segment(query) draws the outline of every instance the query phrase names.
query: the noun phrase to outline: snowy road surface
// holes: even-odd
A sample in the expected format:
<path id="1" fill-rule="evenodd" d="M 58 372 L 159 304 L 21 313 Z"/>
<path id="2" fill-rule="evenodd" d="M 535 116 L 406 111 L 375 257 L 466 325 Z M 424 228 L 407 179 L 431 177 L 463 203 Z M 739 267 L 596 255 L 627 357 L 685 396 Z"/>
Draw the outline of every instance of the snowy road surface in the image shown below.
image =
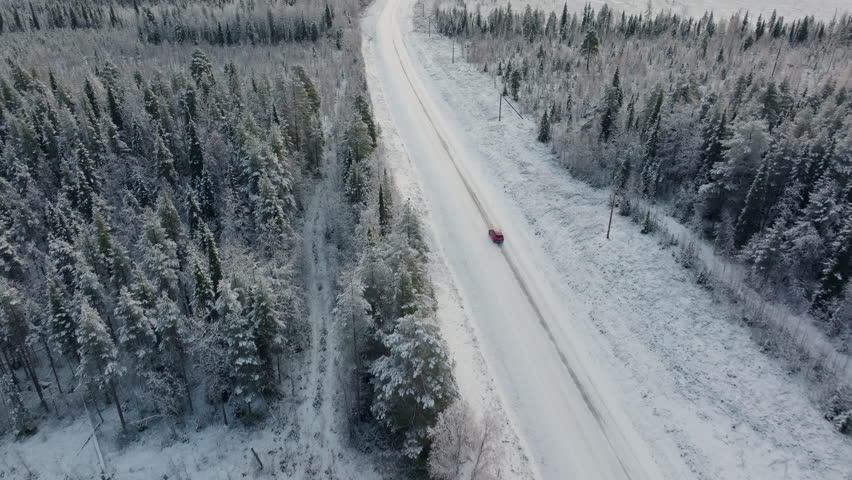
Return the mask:
<path id="1" fill-rule="evenodd" d="M 543 478 L 643 479 L 660 477 L 648 449 L 625 418 L 597 388 L 590 374 L 576 358 L 576 347 L 562 329 L 571 319 L 556 313 L 567 311 L 545 278 L 539 276 L 545 261 L 519 226 L 524 222 L 504 213 L 498 191 L 466 169 L 465 161 L 478 153 L 461 138 L 465 132 L 446 117 L 433 100 L 433 93 L 421 80 L 402 33 L 412 8 L 413 0 L 381 0 L 374 6 L 375 38 L 375 54 L 366 60 L 377 74 L 396 127 L 415 166 L 431 211 L 435 237 L 451 268 L 467 308 L 478 327 L 486 356 L 506 403 L 533 457 L 536 469 Z M 490 243 L 486 233 L 489 223 L 503 227 L 507 240 L 501 248 Z"/>

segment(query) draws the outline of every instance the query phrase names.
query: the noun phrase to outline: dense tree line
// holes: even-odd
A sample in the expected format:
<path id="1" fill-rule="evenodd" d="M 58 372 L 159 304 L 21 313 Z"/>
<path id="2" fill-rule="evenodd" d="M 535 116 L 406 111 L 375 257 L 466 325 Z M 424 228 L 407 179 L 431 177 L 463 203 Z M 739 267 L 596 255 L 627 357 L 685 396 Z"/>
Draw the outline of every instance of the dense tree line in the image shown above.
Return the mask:
<path id="1" fill-rule="evenodd" d="M 108 63 L 92 72 L 82 85 L 64 85 L 61 75 L 32 73 L 9 60 L 9 75 L 0 77 L 2 96 L 2 168 L 0 172 L 3 263 L 2 368 L 16 386 L 24 381 L 16 373 L 21 365 L 37 390 L 40 384 L 33 367 L 36 345 L 73 366 L 76 381 L 93 393 L 104 390 L 121 413 L 123 389 L 151 399 L 146 406 L 170 417 L 192 408 L 192 390 L 203 387 L 208 403 L 247 413 L 261 396 L 275 395 L 282 372 L 281 358 L 300 321 L 301 288 L 294 276 L 294 223 L 300 214 L 296 190 L 304 173 L 313 171 L 323 145 L 317 93 L 310 78 L 298 67 L 277 78 L 242 78 L 231 64 L 215 67 L 203 52 L 197 49 L 183 71 L 147 78 L 137 71 L 130 76 Z M 76 387 L 56 377 L 57 386 Z"/>
<path id="2" fill-rule="evenodd" d="M 46 43 L 0 65 L 0 433 L 31 434 L 56 408 L 77 415 L 80 401 L 99 412 L 108 405 L 125 432 L 158 417 L 174 423 L 191 416 L 232 423 L 235 416 L 248 421 L 264 414 L 272 402 L 291 393 L 280 385 L 300 375 L 299 353 L 311 347 L 305 309 L 300 235 L 305 197 L 318 188 L 348 204 L 330 216 L 326 240 L 358 260 L 341 275 L 337 309 L 340 347 L 352 376 L 345 380 L 353 425 L 383 434 L 381 444 L 401 451 L 421 471 L 425 470 L 429 429 L 456 395 L 447 350 L 438 333 L 435 302 L 426 271 L 427 249 L 415 210 L 394 200 L 394 186 L 379 172 L 378 135 L 359 62 L 356 23 L 339 21 L 358 13 L 357 1 L 332 5 L 277 1 L 173 2 L 79 2 L 8 3 L 0 16 L 17 9 L 32 16 L 10 35 L 0 35 L 0 46 L 10 51 Z M 70 16 L 99 19 L 84 27 L 68 24 Z"/>
<path id="3" fill-rule="evenodd" d="M 57 42 L 52 50 L 33 48 L 0 66 L 0 327 L 0 390 L 3 396 L 2 426 L 22 435 L 31 432 L 64 394 L 72 404 L 82 397 L 93 407 L 111 403 L 124 427 L 142 417 L 176 418 L 201 410 L 215 412 L 227 423 L 234 415 L 250 417 L 279 395 L 282 379 L 290 374 L 289 355 L 306 347 L 299 250 L 303 191 L 320 170 L 328 148 L 336 148 L 343 126 L 324 126 L 321 118 L 335 107 L 323 103 L 320 91 L 330 92 L 354 68 L 347 62 L 314 63 L 311 73 L 294 61 L 310 57 L 302 50 L 289 51 L 291 62 L 268 66 L 268 54 L 260 61 L 241 59 L 239 50 L 143 49 L 127 12 L 163 5 L 83 2 L 33 3 L 31 25 L 0 39 L 7 52 L 54 36 L 43 33 L 50 8 L 101 9 L 108 23 L 113 9 L 119 21 L 72 33 L 79 42 Z M 102 60 L 92 64 L 55 61 L 69 55 L 79 59 L 93 37 L 99 46 L 94 56 L 107 59 L 129 47 L 147 53 L 131 62 Z M 323 50 L 339 52 L 334 38 L 323 38 Z M 239 2 L 241 12 L 254 17 L 251 3 Z M 98 42 L 100 28 L 109 33 L 110 43 Z M 193 9 L 191 1 L 172 8 Z M 317 79 L 320 68 L 331 76 Z M 353 5 L 338 5 L 351 14 Z"/>
<path id="4" fill-rule="evenodd" d="M 24 2 L 26 1 L 6 2 L 0 9 L 0 34 L 7 33 L 61 29 L 97 29 L 122 26 L 121 9 L 105 2 L 95 2 L 83 0 L 78 0 L 73 2 L 47 1 Z"/>
<path id="5" fill-rule="evenodd" d="M 160 5 L 140 8 L 135 16 L 141 41 L 157 44 L 164 41 L 182 43 L 197 43 L 201 42 L 218 45 L 257 44 L 278 44 L 284 42 L 315 42 L 324 36 L 334 37 L 338 43 L 342 34 L 341 29 L 334 29 L 336 16 L 333 5 L 328 3 L 309 7 L 305 5 L 294 6 L 283 0 L 268 0 L 264 2 L 252 2 L 252 9 L 245 8 L 248 2 L 238 1 L 218 5 L 188 4 L 181 6 Z"/>
<path id="6" fill-rule="evenodd" d="M 436 302 L 428 272 L 428 249 L 419 217 L 409 201 L 401 205 L 395 200 L 395 189 L 385 173 L 379 174 L 374 153 L 378 133 L 368 101 L 358 94 L 352 103 L 352 112 L 339 149 L 347 198 L 359 216 L 355 239 L 357 255 L 340 276 L 335 314 L 340 332 L 341 347 L 349 361 L 351 374 L 347 390 L 349 418 L 353 427 L 378 426 L 381 438 L 400 451 L 403 465 L 421 474 L 425 473 L 431 441 L 428 430 L 435 425 L 440 415 L 458 396 L 452 373 L 452 362 L 438 326 Z"/>
<path id="7" fill-rule="evenodd" d="M 547 12 L 529 7 L 514 12 L 511 4 L 484 13 L 463 6 L 434 10 L 439 31 L 466 39 L 468 57 L 502 79 L 504 91 L 540 118 L 538 140 L 551 143 L 570 173 L 599 186 L 612 186 L 618 199 L 620 213 L 648 219 L 647 205 L 658 203 L 713 244 L 720 253 L 740 260 L 749 267 L 752 283 L 767 294 L 784 300 L 796 310 L 814 315 L 828 334 L 848 336 L 852 325 L 852 157 L 852 96 L 850 92 L 852 18 L 847 13 L 826 22 L 810 17 L 789 21 L 776 15 L 754 19 L 747 14 L 717 21 L 711 12 L 696 20 L 667 11 L 628 15 L 604 6 L 597 11 L 587 5 L 581 13 Z"/>
<path id="8" fill-rule="evenodd" d="M 93 0 L 77 0 L 73 2 L 44 1 L 12 2 L 0 7 L 0 33 L 33 32 L 62 29 L 97 29 L 135 27 L 142 42 L 158 44 L 165 42 L 220 45 L 259 44 L 278 44 L 284 42 L 318 41 L 321 36 L 333 37 L 341 42 L 342 28 L 335 28 L 335 8 L 329 3 L 308 6 L 284 0 L 264 0 L 258 1 L 234 0 L 223 2 L 168 2 L 152 3 L 135 1 L 118 4 Z"/>

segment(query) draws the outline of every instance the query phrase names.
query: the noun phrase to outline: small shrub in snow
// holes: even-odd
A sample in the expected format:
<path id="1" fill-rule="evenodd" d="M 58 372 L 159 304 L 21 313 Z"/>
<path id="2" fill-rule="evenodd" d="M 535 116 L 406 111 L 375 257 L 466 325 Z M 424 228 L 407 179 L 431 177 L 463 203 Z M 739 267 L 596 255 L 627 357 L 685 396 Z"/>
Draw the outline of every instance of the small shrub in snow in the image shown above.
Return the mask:
<path id="1" fill-rule="evenodd" d="M 631 215 L 631 203 L 629 199 L 630 198 L 622 197 L 619 203 L 618 214 L 626 217 Z"/>
<path id="2" fill-rule="evenodd" d="M 645 216 L 641 233 L 643 234 L 647 234 L 655 232 L 658 228 L 655 220 L 651 216 L 650 210 L 648 210 Z"/>
<path id="3" fill-rule="evenodd" d="M 697 259 L 696 246 L 694 241 L 690 241 L 682 246 L 680 253 L 677 259 L 685 268 L 689 269 L 694 267 L 697 263 Z"/>
<path id="4" fill-rule="evenodd" d="M 837 389 L 831 396 L 828 401 L 825 409 L 826 411 L 825 418 L 830 421 L 839 432 L 848 435 L 852 435 L 852 390 L 848 387 L 843 387 Z"/>

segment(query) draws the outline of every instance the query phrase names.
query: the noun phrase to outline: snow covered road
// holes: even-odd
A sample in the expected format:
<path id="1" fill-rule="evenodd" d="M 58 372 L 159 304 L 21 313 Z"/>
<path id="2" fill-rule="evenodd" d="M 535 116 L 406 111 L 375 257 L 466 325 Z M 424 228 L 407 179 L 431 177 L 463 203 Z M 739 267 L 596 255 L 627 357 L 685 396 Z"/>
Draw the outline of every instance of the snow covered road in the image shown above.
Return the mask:
<path id="1" fill-rule="evenodd" d="M 465 307 L 477 325 L 486 358 L 507 407 L 534 460 L 535 467 L 542 478 L 642 479 L 660 477 L 649 451 L 632 426 L 600 391 L 578 356 L 577 347 L 562 328 L 571 320 L 557 317 L 557 312 L 565 312 L 558 292 L 553 290 L 544 273 L 547 262 L 521 227 L 523 219 L 514 218 L 493 186 L 466 168 L 466 160 L 479 153 L 463 137 L 464 129 L 442 112 L 412 58 L 401 30 L 409 24 L 413 0 L 378 0 L 366 22 L 373 55 L 367 57 L 368 69 L 376 74 L 396 128 L 417 171 L 430 210 L 437 246 L 446 258 L 464 300 Z M 492 245 L 486 234 L 488 224 L 500 224 L 508 239 L 502 247 Z"/>

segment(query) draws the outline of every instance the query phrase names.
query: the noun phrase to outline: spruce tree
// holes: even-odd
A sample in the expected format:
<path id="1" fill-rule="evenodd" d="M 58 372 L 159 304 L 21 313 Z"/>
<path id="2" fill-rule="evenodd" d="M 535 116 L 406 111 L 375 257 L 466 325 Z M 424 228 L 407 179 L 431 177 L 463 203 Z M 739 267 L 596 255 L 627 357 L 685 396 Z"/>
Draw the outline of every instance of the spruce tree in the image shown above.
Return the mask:
<path id="1" fill-rule="evenodd" d="M 205 166 L 202 171 L 201 176 L 194 184 L 194 189 L 203 218 L 208 221 L 212 221 L 216 219 L 215 202 L 216 196 L 214 192 L 214 187 L 207 168 Z"/>
<path id="2" fill-rule="evenodd" d="M 550 122 L 547 111 L 545 111 L 542 117 L 539 127 L 539 131 L 538 135 L 537 140 L 542 143 L 546 143 L 550 142 L 551 138 L 551 129 Z"/>
<path id="3" fill-rule="evenodd" d="M 782 96 L 774 82 L 770 82 L 761 98 L 763 116 L 767 121 L 771 129 L 780 123 L 783 109 L 783 103 Z"/>
<path id="4" fill-rule="evenodd" d="M 380 231 L 382 236 L 386 235 L 389 231 L 391 216 L 390 212 L 391 208 L 390 195 L 390 191 L 385 195 L 385 190 L 386 176 L 385 179 L 379 187 L 378 200 L 378 212 Z"/>
<path id="5" fill-rule="evenodd" d="M 370 306 L 369 310 L 374 318 L 379 322 L 380 326 L 383 322 L 392 320 L 391 316 L 394 314 L 393 305 L 393 275 L 386 259 L 387 254 L 383 244 L 369 240 L 357 271 L 361 273 L 361 280 L 364 286 L 363 296 L 368 302 Z"/>
<path id="6" fill-rule="evenodd" d="M 400 318 L 391 334 L 383 337 L 382 341 L 387 353 L 373 363 L 370 369 L 373 387 L 373 402 L 371 410 L 377 421 L 386 429 L 402 450 L 403 455 L 411 459 L 419 459 L 425 453 L 428 445 L 428 428 L 434 424 L 438 416 L 458 395 L 452 372 L 452 364 L 447 347 L 440 335 L 440 331 L 434 317 L 416 314 Z"/>
<path id="7" fill-rule="evenodd" d="M 323 22 L 325 29 L 330 29 L 333 24 L 333 15 L 330 7 L 328 3 L 326 3 L 323 15 Z"/>
<path id="8" fill-rule="evenodd" d="M 160 223 L 159 218 L 149 210 L 146 214 L 144 229 L 144 236 L 141 243 L 142 250 L 145 254 L 143 264 L 147 272 L 154 281 L 159 291 L 165 292 L 173 299 L 177 299 L 179 294 L 178 281 L 178 274 L 180 267 L 176 243 L 169 238 L 167 233 Z"/>
<path id="9" fill-rule="evenodd" d="M 645 143 L 641 172 L 641 192 L 646 199 L 653 201 L 656 196 L 656 191 L 660 176 L 661 159 L 657 155 L 659 131 L 661 119 L 658 115 L 654 124 L 650 129 L 650 133 Z"/>
<path id="10" fill-rule="evenodd" d="M 717 113 L 704 129 L 703 134 L 703 141 L 700 154 L 700 169 L 696 179 L 696 187 L 710 183 L 710 174 L 716 164 L 722 162 L 726 151 L 724 142 L 727 138 L 727 130 L 726 113 L 719 114 Z"/>
<path id="11" fill-rule="evenodd" d="M 375 124 L 369 104 L 365 99 L 363 95 L 359 94 L 354 97 L 354 106 L 367 128 L 367 131 L 372 141 L 371 145 L 374 149 L 377 145 L 378 132 Z"/>
<path id="12" fill-rule="evenodd" d="M 20 278 L 24 272 L 24 262 L 19 255 L 15 244 L 6 230 L 0 223 L 0 272 L 9 278 L 14 279 Z"/>
<path id="13" fill-rule="evenodd" d="M 164 193 L 160 195 L 158 212 L 159 222 L 167 238 L 174 242 L 178 247 L 180 251 L 180 246 L 184 241 L 184 234 L 183 225 L 178 212 L 171 200 L 169 195 Z"/>
<path id="14" fill-rule="evenodd" d="M 157 169 L 160 180 L 174 187 L 177 183 L 177 172 L 176 172 L 174 159 L 168 146 L 160 134 L 158 134 L 156 139 L 154 156 L 157 162 Z"/>
<path id="15" fill-rule="evenodd" d="M 78 360 L 78 346 L 76 334 L 77 325 L 75 316 L 71 315 L 67 306 L 67 302 L 61 289 L 53 278 L 48 278 L 48 299 L 50 310 L 48 321 L 48 326 L 49 336 L 53 344 L 57 345 L 66 358 Z"/>
<path id="16" fill-rule="evenodd" d="M 194 286 L 192 306 L 195 312 L 199 317 L 208 319 L 213 307 L 215 297 L 215 293 L 210 279 L 206 270 L 197 258 L 193 263 L 193 272 Z"/>
<path id="17" fill-rule="evenodd" d="M 216 303 L 217 316 L 225 334 L 226 349 L 230 367 L 229 375 L 234 396 L 251 408 L 251 403 L 262 393 L 262 366 L 255 341 L 257 333 L 255 326 L 244 312 L 238 297 L 239 292 L 227 281 L 221 281 L 219 291 L 219 297 Z"/>
<path id="18" fill-rule="evenodd" d="M 132 296 L 126 288 L 121 288 L 115 312 L 116 319 L 121 326 L 119 330 L 119 341 L 126 352 L 130 355 L 140 374 L 152 367 L 153 358 L 155 354 L 155 348 L 157 341 L 152 322 L 142 304 Z"/>
<path id="19" fill-rule="evenodd" d="M 162 293 L 156 301 L 154 331 L 158 340 L 157 349 L 158 362 L 159 368 L 172 373 L 180 379 L 183 385 L 183 389 L 172 389 L 181 391 L 185 397 L 190 409 L 193 409 L 189 379 L 187 372 L 187 353 L 186 340 L 187 332 L 186 319 L 180 311 L 176 303 Z"/>
<path id="20" fill-rule="evenodd" d="M 94 89 L 94 88 L 90 80 L 87 78 L 84 83 L 84 92 L 89 102 L 90 107 L 95 119 L 100 118 L 100 109 Z"/>
<path id="21" fill-rule="evenodd" d="M 520 87 L 521 79 L 521 73 L 516 70 L 511 73 L 510 80 L 511 96 L 514 101 L 518 101 L 519 97 L 518 96 Z M 505 91 L 504 94 L 505 97 Z"/>
<path id="22" fill-rule="evenodd" d="M 563 7 L 563 8 L 559 23 L 559 35 L 561 40 L 563 41 L 567 38 L 568 30 L 568 18 L 567 1 Z"/>
<path id="23" fill-rule="evenodd" d="M 121 111 L 121 107 L 114 93 L 112 88 L 108 87 L 107 90 L 107 104 L 110 115 L 110 118 L 113 124 L 119 130 L 124 130 L 125 125 L 124 124 L 123 115 Z"/>
<path id="24" fill-rule="evenodd" d="M 191 236 L 197 239 L 201 234 L 203 229 L 202 225 L 206 226 L 199 203 L 195 194 L 191 189 L 188 189 L 186 196 L 186 205 L 188 224 Z"/>
<path id="25" fill-rule="evenodd" d="M 11 420 L 12 430 L 12 434 L 17 438 L 28 436 L 36 432 L 36 427 L 32 416 L 24 404 L 10 374 L 0 374 L 0 397 Z"/>
<path id="26" fill-rule="evenodd" d="M 206 224 L 202 223 L 201 239 L 202 249 L 205 253 L 207 257 L 210 280 L 215 289 L 216 295 L 218 299 L 218 286 L 221 282 L 223 278 L 223 269 L 215 239 Z"/>
<path id="27" fill-rule="evenodd" d="M 197 130 L 195 120 L 191 120 L 187 126 L 188 144 L 189 144 L 188 163 L 189 171 L 194 184 L 198 183 L 205 171 L 205 165 L 204 156 Z"/>
<path id="28" fill-rule="evenodd" d="M 255 221 L 259 231 L 263 233 L 266 237 L 268 242 L 268 246 L 275 248 L 282 241 L 287 240 L 289 229 L 289 222 L 285 212 L 285 206 L 284 202 L 279 195 L 279 190 L 274 187 L 268 176 L 265 173 L 260 175 L 258 183 L 258 192 L 255 198 Z"/>
<path id="29" fill-rule="evenodd" d="M 7 351 L 15 352 L 22 361 L 23 367 L 35 390 L 45 411 L 49 410 L 30 352 L 30 336 L 33 329 L 25 303 L 18 289 L 13 286 L 4 279 L 0 278 L 0 346 Z"/>
<path id="30" fill-rule="evenodd" d="M 607 89 L 604 97 L 603 116 L 601 120 L 601 129 L 599 139 L 604 143 L 608 142 L 615 132 L 618 113 L 622 105 L 623 99 L 623 92 L 620 85 L 619 69 L 617 68 L 614 74 L 611 85 Z"/>
<path id="31" fill-rule="evenodd" d="M 123 430 L 127 430 L 122 407 L 117 391 L 117 382 L 124 372 L 118 361 L 118 353 L 111 337 L 107 331 L 106 326 L 97 311 L 92 307 L 84 296 L 80 301 L 79 326 L 77 332 L 77 338 L 79 346 L 78 354 L 80 361 L 77 370 L 77 375 L 82 382 L 98 390 L 107 390 L 114 401 Z"/>
<path id="32" fill-rule="evenodd" d="M 280 357 L 285 351 L 287 341 L 285 336 L 287 327 L 282 313 L 279 309 L 271 287 L 266 281 L 262 280 L 252 288 L 250 308 L 248 314 L 249 320 L 256 327 L 255 340 L 258 357 L 261 363 L 262 377 L 261 383 L 263 391 L 273 391 L 276 365 L 278 369 L 278 379 L 282 378 L 279 361 Z"/>
<path id="33" fill-rule="evenodd" d="M 129 288 L 134 299 L 140 303 L 146 312 L 150 312 L 154 309 L 158 291 L 157 287 L 150 281 L 141 269 L 135 269 L 132 275 L 132 281 Z"/>

